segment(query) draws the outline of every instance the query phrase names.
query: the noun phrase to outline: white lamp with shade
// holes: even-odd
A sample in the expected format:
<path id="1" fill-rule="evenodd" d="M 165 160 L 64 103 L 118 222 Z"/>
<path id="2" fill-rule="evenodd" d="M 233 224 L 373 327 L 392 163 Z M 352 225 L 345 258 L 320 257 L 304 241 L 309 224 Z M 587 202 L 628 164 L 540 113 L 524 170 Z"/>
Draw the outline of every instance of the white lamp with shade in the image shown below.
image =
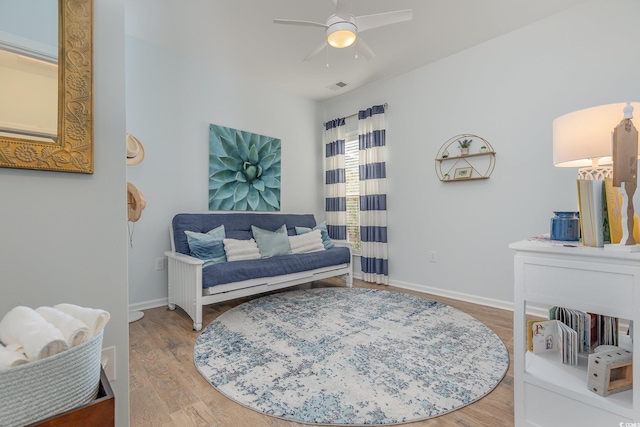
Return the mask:
<path id="1" fill-rule="evenodd" d="M 601 179 L 614 177 L 613 168 L 604 165 L 609 165 L 613 163 L 614 142 L 613 138 L 614 128 L 618 127 L 622 121 L 631 118 L 629 110 L 640 111 L 640 103 L 615 103 L 589 108 L 570 113 L 557 118 L 553 123 L 553 162 L 555 167 L 580 167 L 577 179 Z M 627 219 L 628 212 L 623 209 L 623 220 Z M 632 200 L 625 199 L 625 206 L 630 202 L 632 207 Z M 623 197 L 627 198 L 626 191 L 622 191 Z M 633 218 L 633 208 L 630 216 Z M 620 168 L 624 165 L 613 166 Z M 621 185 L 626 186 L 624 181 Z"/>
<path id="2" fill-rule="evenodd" d="M 615 103 L 589 108 L 573 112 L 559 117 L 553 121 L 553 164 L 557 167 L 580 167 L 579 174 L 579 179 L 602 179 L 606 177 L 612 177 L 612 167 L 603 165 L 612 165 L 612 137 L 613 129 L 619 124 L 623 117 L 623 109 L 627 103 Z M 636 111 L 640 111 L 640 103 L 630 103 Z"/>

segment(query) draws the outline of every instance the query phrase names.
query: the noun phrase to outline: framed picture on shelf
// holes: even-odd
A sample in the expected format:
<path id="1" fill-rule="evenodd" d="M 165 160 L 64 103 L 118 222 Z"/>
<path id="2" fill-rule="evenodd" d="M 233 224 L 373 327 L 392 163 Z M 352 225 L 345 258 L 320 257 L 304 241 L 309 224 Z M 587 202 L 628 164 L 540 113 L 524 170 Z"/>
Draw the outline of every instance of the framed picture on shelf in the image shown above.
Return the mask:
<path id="1" fill-rule="evenodd" d="M 470 178 L 472 174 L 472 167 L 466 167 L 464 168 L 457 168 L 455 171 L 454 175 L 454 179 L 459 179 Z"/>

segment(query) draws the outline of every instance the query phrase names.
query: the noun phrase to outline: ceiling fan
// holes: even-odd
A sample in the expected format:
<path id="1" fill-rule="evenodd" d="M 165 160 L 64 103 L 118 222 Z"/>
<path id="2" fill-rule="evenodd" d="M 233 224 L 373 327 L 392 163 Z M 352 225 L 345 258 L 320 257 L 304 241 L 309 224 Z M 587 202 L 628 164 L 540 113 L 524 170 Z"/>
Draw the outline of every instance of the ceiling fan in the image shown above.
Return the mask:
<path id="1" fill-rule="evenodd" d="M 369 46 L 357 35 L 367 30 L 395 23 L 407 21 L 412 19 L 412 10 L 410 9 L 355 17 L 351 13 L 353 0 L 332 0 L 336 8 L 335 14 L 330 16 L 324 24 L 316 22 L 295 20 L 275 19 L 273 22 L 277 24 L 283 24 L 304 26 L 321 27 L 326 29 L 326 39 L 303 60 L 308 61 L 322 51 L 328 44 L 333 47 L 338 48 L 345 48 L 353 45 L 358 53 L 370 60 L 375 55 Z"/>

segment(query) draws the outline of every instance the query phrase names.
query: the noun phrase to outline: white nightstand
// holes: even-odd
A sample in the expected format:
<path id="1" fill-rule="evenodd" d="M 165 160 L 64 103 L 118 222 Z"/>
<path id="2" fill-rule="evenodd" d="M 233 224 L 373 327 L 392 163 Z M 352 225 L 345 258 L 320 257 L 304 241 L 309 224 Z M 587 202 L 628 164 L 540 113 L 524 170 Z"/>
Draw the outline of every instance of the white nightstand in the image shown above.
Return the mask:
<path id="1" fill-rule="evenodd" d="M 603 397 L 594 393 L 587 388 L 587 355 L 580 356 L 580 366 L 563 365 L 556 355 L 539 355 L 526 351 L 526 319 L 527 303 L 539 307 L 559 306 L 631 320 L 637 325 L 640 309 L 640 254 L 612 252 L 599 248 L 585 247 L 567 247 L 539 241 L 521 241 L 508 246 L 516 251 L 514 269 L 514 390 L 515 426 L 618 426 L 622 423 L 640 423 L 640 389 L 622 392 Z M 635 351 L 633 355 L 633 381 L 636 387 L 640 387 L 640 351 Z M 640 334 L 636 326 L 633 337 L 633 351 L 638 349 Z"/>

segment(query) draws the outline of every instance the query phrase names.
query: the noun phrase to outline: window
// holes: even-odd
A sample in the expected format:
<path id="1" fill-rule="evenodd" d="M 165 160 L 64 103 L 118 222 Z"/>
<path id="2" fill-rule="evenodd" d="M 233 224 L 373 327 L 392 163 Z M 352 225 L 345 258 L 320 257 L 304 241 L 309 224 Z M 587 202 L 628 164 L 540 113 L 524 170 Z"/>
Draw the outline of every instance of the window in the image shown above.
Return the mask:
<path id="1" fill-rule="evenodd" d="M 346 186 L 347 232 L 348 240 L 353 243 L 353 248 L 355 252 L 360 252 L 360 237 L 359 233 L 360 223 L 359 198 L 359 140 L 356 132 L 355 134 L 349 133 L 346 138 L 345 143 L 345 164 Z"/>

